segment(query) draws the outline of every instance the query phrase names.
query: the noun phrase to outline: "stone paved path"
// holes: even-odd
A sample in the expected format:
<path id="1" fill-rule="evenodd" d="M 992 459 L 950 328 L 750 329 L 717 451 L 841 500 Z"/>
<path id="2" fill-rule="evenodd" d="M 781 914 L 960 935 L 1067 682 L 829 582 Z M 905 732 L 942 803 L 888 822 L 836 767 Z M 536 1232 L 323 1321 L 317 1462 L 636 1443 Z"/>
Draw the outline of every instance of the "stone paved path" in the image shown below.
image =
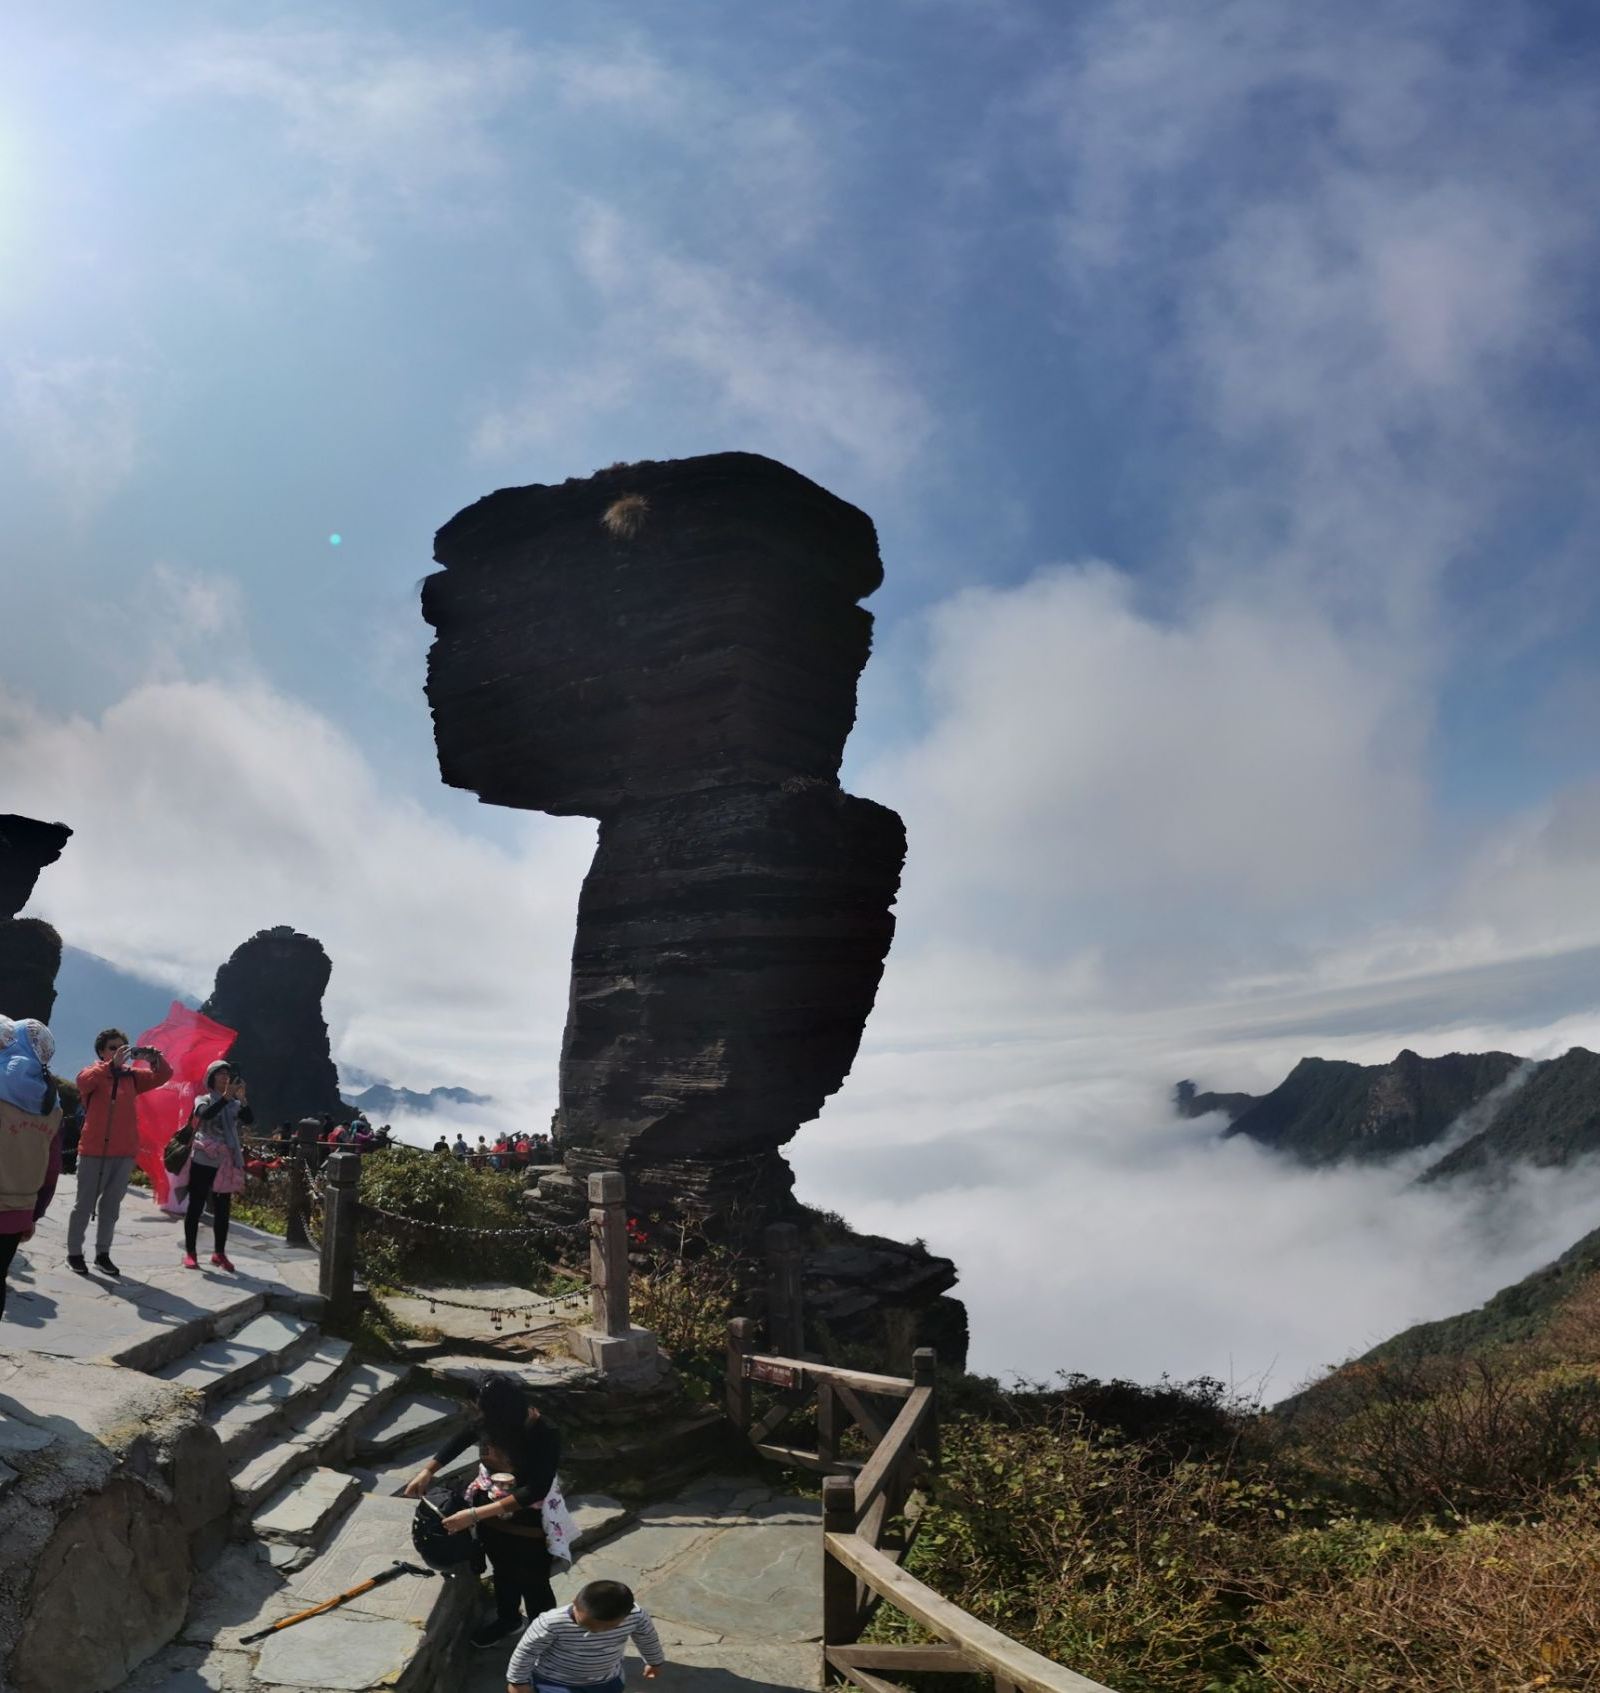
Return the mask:
<path id="1" fill-rule="evenodd" d="M 408 1553 L 410 1506 L 391 1495 L 455 1412 L 433 1392 L 404 1393 L 408 1367 L 357 1364 L 346 1343 L 320 1336 L 315 1324 L 316 1254 L 238 1226 L 229 1241 L 237 1275 L 181 1268 L 181 1231 L 139 1189 L 129 1192 L 114 1250 L 123 1278 L 76 1277 L 65 1266 L 65 1224 L 74 1188 L 68 1177 L 53 1209 L 14 1267 L 0 1351 L 120 1363 L 203 1391 L 232 1469 L 237 1523 L 249 1525 L 252 1539 L 227 1547 L 198 1588 L 182 1635 L 129 1680 L 126 1693 L 258 1693 L 265 1688 L 447 1687 L 451 1693 L 500 1693 L 510 1646 L 477 1653 L 458 1640 L 477 1602 L 469 1592 L 434 1581 L 399 1581 L 369 1602 L 288 1631 L 255 1657 L 238 1651 L 237 1636 Z M 655 1615 L 670 1658 L 658 1693 L 785 1693 L 819 1686 L 820 1538 L 816 1503 L 775 1495 L 756 1480 L 700 1481 L 676 1499 L 629 1514 L 610 1500 L 575 1501 L 589 1546 L 555 1586 L 563 1602 L 586 1581 L 608 1576 L 629 1583 Z M 527 1360 L 519 1370 L 579 1371 L 571 1360 Z M 630 1658 L 629 1677 L 640 1687 L 640 1660 Z"/>
<path id="2" fill-rule="evenodd" d="M 112 1255 L 124 1274 L 119 1281 L 94 1273 L 83 1279 L 66 1268 L 66 1224 L 76 1191 L 72 1176 L 63 1177 L 52 1209 L 19 1254 L 10 1276 L 7 1309 L 0 1323 L 0 1349 L 115 1362 L 146 1369 L 180 1353 L 211 1331 L 218 1318 L 264 1306 L 268 1293 L 315 1295 L 318 1262 L 310 1250 L 288 1248 L 277 1238 L 235 1225 L 228 1245 L 237 1273 L 231 1276 L 209 1268 L 209 1225 L 203 1226 L 201 1270 L 182 1269 L 182 1223 L 166 1218 L 144 1190 L 131 1189 L 125 1200 Z"/>
<path id="3" fill-rule="evenodd" d="M 564 1603 L 586 1581 L 607 1578 L 625 1581 L 655 1617 L 670 1663 L 652 1687 L 666 1693 L 759 1693 L 818 1688 L 820 1681 L 821 1588 L 820 1506 L 816 1501 L 784 1497 L 746 1479 L 719 1479 L 699 1482 L 677 1499 L 642 1509 L 629 1527 L 579 1557 L 575 1567 L 554 1582 L 558 1599 Z M 502 1693 L 508 1646 L 464 1653 L 460 1693 Z M 643 1688 L 640 1660 L 629 1651 L 628 1680 Z"/>

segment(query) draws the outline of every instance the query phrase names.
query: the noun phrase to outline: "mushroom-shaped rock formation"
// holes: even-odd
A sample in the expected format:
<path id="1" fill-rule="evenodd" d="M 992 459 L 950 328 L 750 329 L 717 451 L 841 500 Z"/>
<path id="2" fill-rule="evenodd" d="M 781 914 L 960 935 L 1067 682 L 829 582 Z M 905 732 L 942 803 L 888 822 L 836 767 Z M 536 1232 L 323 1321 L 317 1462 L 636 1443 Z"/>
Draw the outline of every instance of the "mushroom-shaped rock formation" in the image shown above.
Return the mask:
<path id="1" fill-rule="evenodd" d="M 882 569 L 871 519 L 792 470 L 758 455 L 731 453 L 610 468 L 584 481 L 502 490 L 471 505 L 440 529 L 422 608 L 436 635 L 427 686 L 443 778 L 491 803 L 599 819 L 599 846 L 580 899 L 556 1128 L 568 1171 L 621 1168 L 635 1203 L 765 1211 L 793 1181 L 778 1151 L 848 1075 L 882 972 L 906 847 L 896 813 L 841 791 L 837 776 L 871 639 L 871 617 L 858 603 L 881 583 Z"/>
<path id="2" fill-rule="evenodd" d="M 66 826 L 10 814 L 0 815 L 0 1013 L 15 1018 L 32 1016 L 49 1021 L 56 997 L 55 983 L 62 959 L 62 940 L 55 928 L 41 920 L 16 916 L 29 901 L 41 871 L 56 862 L 73 832 Z"/>
<path id="3" fill-rule="evenodd" d="M 329 957 L 320 942 L 285 925 L 261 931 L 240 946 L 218 971 L 213 992 L 202 1009 L 204 1014 L 238 1031 L 228 1056 L 245 1078 L 258 1128 L 264 1131 L 283 1121 L 324 1113 L 338 1114 L 343 1110 L 321 1002 L 332 971 Z"/>

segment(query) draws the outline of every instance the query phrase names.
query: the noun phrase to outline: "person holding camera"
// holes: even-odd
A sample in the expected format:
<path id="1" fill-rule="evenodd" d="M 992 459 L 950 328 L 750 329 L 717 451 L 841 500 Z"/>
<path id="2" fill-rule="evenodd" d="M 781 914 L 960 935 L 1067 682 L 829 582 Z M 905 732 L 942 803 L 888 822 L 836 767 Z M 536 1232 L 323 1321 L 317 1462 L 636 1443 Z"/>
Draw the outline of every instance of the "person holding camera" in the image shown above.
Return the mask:
<path id="1" fill-rule="evenodd" d="M 83 1249 L 90 1217 L 97 1218 L 95 1267 L 110 1277 L 121 1274 L 109 1254 L 139 1147 L 137 1097 L 170 1081 L 173 1071 L 157 1049 L 130 1046 L 125 1032 L 109 1027 L 95 1039 L 96 1062 L 79 1072 L 77 1082 L 84 1118 L 77 1149 L 76 1196 L 67 1231 L 67 1264 L 77 1275 L 89 1275 Z"/>
<path id="2" fill-rule="evenodd" d="M 185 1245 L 184 1268 L 199 1268 L 196 1255 L 199 1224 L 209 1198 L 213 1212 L 213 1266 L 230 1273 L 235 1269 L 225 1253 L 233 1195 L 245 1189 L 245 1161 L 241 1129 L 254 1124 L 244 1081 L 225 1060 L 217 1060 L 206 1071 L 206 1091 L 196 1098 L 191 1118 L 190 1175 L 184 1224 Z"/>

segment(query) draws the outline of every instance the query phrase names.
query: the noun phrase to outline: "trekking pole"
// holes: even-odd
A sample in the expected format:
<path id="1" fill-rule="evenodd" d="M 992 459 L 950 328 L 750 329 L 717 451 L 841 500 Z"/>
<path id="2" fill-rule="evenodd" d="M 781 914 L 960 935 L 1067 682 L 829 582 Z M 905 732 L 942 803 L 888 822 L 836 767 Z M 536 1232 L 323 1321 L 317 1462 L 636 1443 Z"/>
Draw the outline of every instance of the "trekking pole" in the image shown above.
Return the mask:
<path id="1" fill-rule="evenodd" d="M 278 1621 L 266 1628 L 238 1638 L 241 1645 L 252 1644 L 313 1617 L 328 1612 L 357 1597 L 406 1574 L 429 1577 L 436 1572 L 397 1560 L 392 1567 L 312 1607 Z"/>

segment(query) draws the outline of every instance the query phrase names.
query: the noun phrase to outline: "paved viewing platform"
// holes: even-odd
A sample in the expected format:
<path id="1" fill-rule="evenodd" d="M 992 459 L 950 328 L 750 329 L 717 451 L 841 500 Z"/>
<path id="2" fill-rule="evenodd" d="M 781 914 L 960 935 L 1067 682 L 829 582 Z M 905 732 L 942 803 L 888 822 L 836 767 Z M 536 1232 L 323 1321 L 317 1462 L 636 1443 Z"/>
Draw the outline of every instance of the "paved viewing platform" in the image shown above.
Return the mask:
<path id="1" fill-rule="evenodd" d="M 244 1318 L 272 1303 L 301 1306 L 310 1316 L 318 1313 L 316 1253 L 306 1248 L 290 1248 L 276 1237 L 235 1224 L 229 1234 L 229 1255 L 236 1267 L 234 1275 L 210 1268 L 210 1221 L 202 1225 L 200 1270 L 184 1270 L 182 1222 L 161 1212 L 145 1189 L 130 1188 L 123 1206 L 112 1254 L 123 1275 L 114 1279 L 93 1269 L 87 1278 L 74 1274 L 66 1264 L 66 1226 L 75 1194 L 74 1178 L 64 1175 L 51 1210 L 19 1252 L 10 1276 L 6 1312 L 0 1320 L 0 1351 L 36 1351 L 60 1357 L 118 1363 L 146 1371 L 188 1349 L 233 1317 Z M 93 1224 L 87 1250 L 93 1251 Z"/>
<path id="2" fill-rule="evenodd" d="M 282 1693 L 389 1688 L 499 1693 L 512 1644 L 474 1652 L 464 1636 L 487 1602 L 472 1579 L 407 1576 L 258 1644 L 241 1638 L 407 1559 L 414 1506 L 397 1495 L 422 1458 L 471 1417 L 459 1388 L 482 1367 L 511 1369 L 551 1384 L 588 1371 L 571 1358 L 449 1356 L 449 1345 L 481 1337 L 483 1314 L 459 1311 L 439 1324 L 442 1356 L 412 1362 L 362 1362 L 349 1342 L 321 1331 L 316 1252 L 236 1224 L 229 1237 L 235 1274 L 210 1269 L 208 1227 L 200 1270 L 183 1269 L 181 1223 L 162 1214 L 143 1189 L 128 1193 L 113 1252 L 122 1276 L 76 1275 L 65 1266 L 65 1227 L 74 1187 L 68 1176 L 53 1208 L 14 1265 L 0 1351 L 14 1356 L 0 1376 L 0 1499 L 21 1499 L 32 1463 L 93 1448 L 143 1392 L 191 1389 L 221 1446 L 214 1550 L 204 1556 L 177 1635 L 149 1657 L 131 1633 L 110 1648 L 127 1666 L 120 1693 Z M 659 1685 L 734 1693 L 814 1689 L 820 1682 L 820 1538 L 817 1502 L 783 1497 L 747 1477 L 696 1481 L 669 1501 L 632 1508 L 601 1494 L 571 1499 L 579 1534 L 577 1564 L 555 1580 L 563 1601 L 587 1580 L 625 1580 L 654 1613 L 671 1661 Z M 105 1655 L 91 1629 L 83 1640 L 59 1635 L 62 1686 L 89 1684 Z M 518 1290 L 481 1290 L 485 1309 L 504 1309 Z M 68 1407 L 75 1391 L 99 1396 L 75 1415 Z"/>

